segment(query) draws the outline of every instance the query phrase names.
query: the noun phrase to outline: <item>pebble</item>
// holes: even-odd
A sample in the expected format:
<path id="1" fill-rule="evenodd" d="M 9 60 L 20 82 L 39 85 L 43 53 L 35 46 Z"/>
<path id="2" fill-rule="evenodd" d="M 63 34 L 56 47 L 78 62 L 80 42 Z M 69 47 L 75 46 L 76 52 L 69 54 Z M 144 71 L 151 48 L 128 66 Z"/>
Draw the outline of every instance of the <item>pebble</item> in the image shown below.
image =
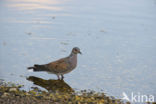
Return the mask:
<path id="1" fill-rule="evenodd" d="M 1 96 L 2 98 L 5 97 L 9 96 L 9 93 L 6 93 L 6 92 Z"/>
<path id="2" fill-rule="evenodd" d="M 14 92 L 17 91 L 17 88 L 10 88 L 9 90 L 10 92 Z"/>

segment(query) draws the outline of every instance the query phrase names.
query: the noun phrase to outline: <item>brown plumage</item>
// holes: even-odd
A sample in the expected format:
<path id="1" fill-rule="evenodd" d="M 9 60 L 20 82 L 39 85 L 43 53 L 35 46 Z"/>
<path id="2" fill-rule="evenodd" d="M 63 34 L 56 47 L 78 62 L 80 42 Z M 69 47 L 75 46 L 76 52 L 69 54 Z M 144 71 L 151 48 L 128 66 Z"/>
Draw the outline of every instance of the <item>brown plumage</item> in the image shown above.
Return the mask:
<path id="1" fill-rule="evenodd" d="M 76 48 L 73 48 L 71 53 L 68 57 L 62 58 L 56 61 L 48 63 L 49 64 L 39 65 L 36 64 L 32 67 L 28 67 L 28 69 L 33 69 L 33 71 L 44 71 L 54 74 L 58 75 L 57 76 L 59 80 L 60 78 L 59 76 L 61 75 L 61 79 L 65 78 L 64 77 L 63 75 L 72 71 L 77 65 L 77 54 L 80 53 L 81 55 L 80 49 L 78 47 L 74 47 Z"/>

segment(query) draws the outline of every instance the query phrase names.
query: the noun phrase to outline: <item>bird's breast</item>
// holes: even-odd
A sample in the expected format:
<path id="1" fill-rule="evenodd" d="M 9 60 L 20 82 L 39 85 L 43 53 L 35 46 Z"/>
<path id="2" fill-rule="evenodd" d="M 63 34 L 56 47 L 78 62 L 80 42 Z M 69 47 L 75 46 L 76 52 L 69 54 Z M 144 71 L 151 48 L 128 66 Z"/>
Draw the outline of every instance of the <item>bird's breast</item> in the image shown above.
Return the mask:
<path id="1" fill-rule="evenodd" d="M 71 56 L 69 60 L 70 62 L 71 69 L 74 69 L 77 65 L 77 55 L 72 55 L 74 56 Z"/>

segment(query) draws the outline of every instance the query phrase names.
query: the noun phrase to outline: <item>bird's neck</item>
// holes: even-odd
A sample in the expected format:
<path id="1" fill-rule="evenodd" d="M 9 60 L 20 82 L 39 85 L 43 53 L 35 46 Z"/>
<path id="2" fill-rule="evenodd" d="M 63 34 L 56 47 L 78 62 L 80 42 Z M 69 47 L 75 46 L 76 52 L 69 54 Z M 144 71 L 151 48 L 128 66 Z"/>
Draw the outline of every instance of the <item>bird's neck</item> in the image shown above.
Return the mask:
<path id="1" fill-rule="evenodd" d="M 69 56 L 70 57 L 77 57 L 77 54 L 76 54 L 72 52 L 71 53 Z"/>
<path id="2" fill-rule="evenodd" d="M 72 68 L 75 68 L 77 65 L 77 54 L 71 53 L 69 57 L 69 60 L 72 64 Z"/>

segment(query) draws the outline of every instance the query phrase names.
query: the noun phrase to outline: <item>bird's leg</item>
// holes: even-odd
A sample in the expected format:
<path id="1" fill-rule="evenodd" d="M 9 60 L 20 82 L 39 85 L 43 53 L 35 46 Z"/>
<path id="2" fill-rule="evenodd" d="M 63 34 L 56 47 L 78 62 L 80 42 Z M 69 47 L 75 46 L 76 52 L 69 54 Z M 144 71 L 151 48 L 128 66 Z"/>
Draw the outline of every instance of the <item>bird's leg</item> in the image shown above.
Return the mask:
<path id="1" fill-rule="evenodd" d="M 61 74 L 61 80 L 65 79 L 64 78 L 63 74 Z"/>
<path id="2" fill-rule="evenodd" d="M 59 74 L 58 76 L 57 74 L 58 80 L 60 80 Z"/>

